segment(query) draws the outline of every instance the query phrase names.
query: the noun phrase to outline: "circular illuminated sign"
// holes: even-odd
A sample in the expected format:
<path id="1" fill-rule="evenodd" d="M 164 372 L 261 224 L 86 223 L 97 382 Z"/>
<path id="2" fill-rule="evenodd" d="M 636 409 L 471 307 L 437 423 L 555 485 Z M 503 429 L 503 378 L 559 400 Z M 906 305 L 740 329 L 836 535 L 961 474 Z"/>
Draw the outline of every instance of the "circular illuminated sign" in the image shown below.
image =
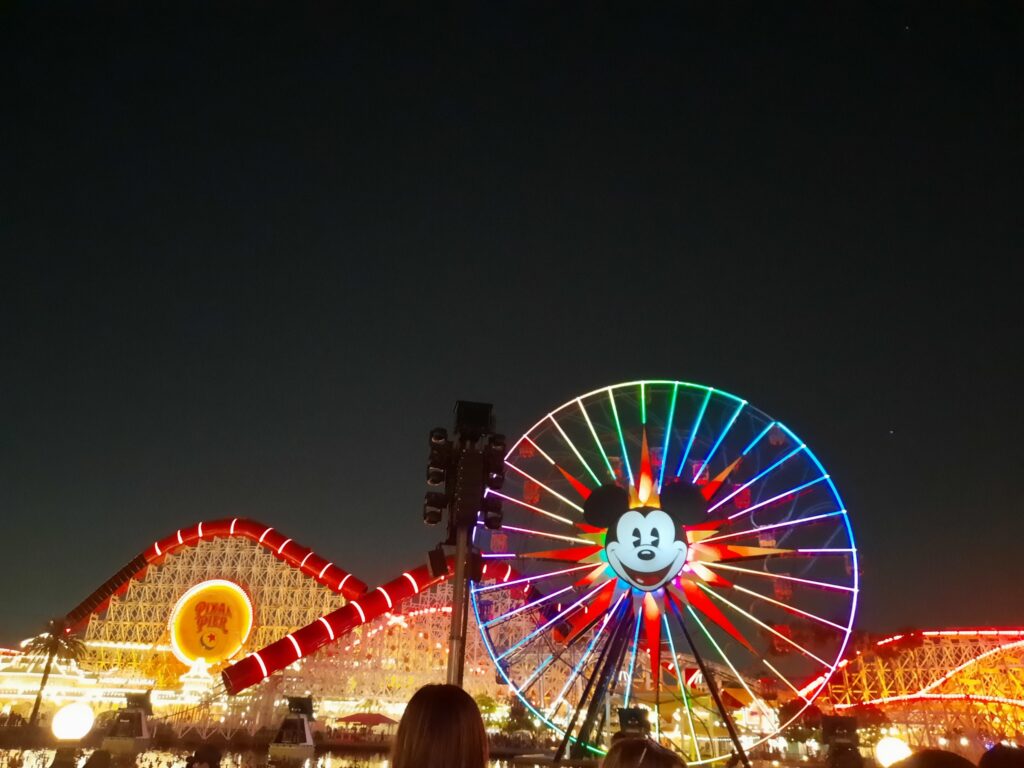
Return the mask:
<path id="1" fill-rule="evenodd" d="M 51 723 L 51 731 L 58 740 L 75 740 L 83 738 L 91 730 L 94 720 L 94 713 L 88 705 L 82 702 L 76 702 L 65 705 L 56 712 Z"/>
<path id="2" fill-rule="evenodd" d="M 253 624 L 253 611 L 251 603 L 245 591 L 233 582 L 218 579 L 202 582 L 192 587 L 179 598 L 171 614 L 169 625 L 172 651 L 179 660 L 190 666 L 201 660 L 210 666 L 229 659 L 240 651 L 247 639 Z"/>

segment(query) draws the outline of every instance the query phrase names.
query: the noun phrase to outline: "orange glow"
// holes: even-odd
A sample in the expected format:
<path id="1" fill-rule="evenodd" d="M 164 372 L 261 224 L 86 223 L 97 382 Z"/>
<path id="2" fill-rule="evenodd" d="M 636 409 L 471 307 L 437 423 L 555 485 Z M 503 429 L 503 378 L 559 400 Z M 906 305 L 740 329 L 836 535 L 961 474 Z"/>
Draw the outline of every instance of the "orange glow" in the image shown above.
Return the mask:
<path id="1" fill-rule="evenodd" d="M 209 666 L 228 660 L 240 651 L 248 637 L 253 625 L 253 609 L 248 596 L 237 584 L 224 580 L 211 580 L 197 584 L 183 594 L 172 611 L 169 624 L 172 652 L 183 663 L 190 666 L 201 659 Z"/>

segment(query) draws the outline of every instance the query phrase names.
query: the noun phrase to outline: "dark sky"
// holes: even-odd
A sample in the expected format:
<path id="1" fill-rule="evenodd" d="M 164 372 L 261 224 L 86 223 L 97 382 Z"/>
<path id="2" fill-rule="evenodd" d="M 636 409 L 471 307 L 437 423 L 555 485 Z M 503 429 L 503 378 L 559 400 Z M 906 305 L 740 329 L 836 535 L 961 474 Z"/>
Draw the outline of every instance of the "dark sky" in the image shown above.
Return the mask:
<path id="1" fill-rule="evenodd" d="M 443 11 L 377 3 L 195 3 L 153 4 L 8 3 L 0 14 L 0 255 L 0 642 L 10 644 L 69 608 L 155 539 L 197 520 L 242 515 L 272 524 L 374 583 L 421 559 L 441 533 L 420 523 L 427 430 L 447 422 L 456 398 L 493 401 L 503 430 L 517 436 L 553 406 L 602 385 L 644 377 L 684 378 L 732 391 L 793 427 L 826 463 L 849 507 L 865 565 L 860 626 L 872 630 L 955 625 L 1024 625 L 1024 555 L 1021 254 L 1024 243 L 1024 20 L 1020 6 L 971 3 L 719 4 L 494 3 Z"/>

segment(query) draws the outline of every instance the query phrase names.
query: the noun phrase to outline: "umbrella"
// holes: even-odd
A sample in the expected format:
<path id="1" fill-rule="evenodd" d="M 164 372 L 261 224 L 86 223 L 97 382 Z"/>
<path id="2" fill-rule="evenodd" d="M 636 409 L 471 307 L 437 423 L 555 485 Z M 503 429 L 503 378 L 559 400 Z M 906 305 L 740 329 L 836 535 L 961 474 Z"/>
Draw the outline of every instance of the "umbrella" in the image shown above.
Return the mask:
<path id="1" fill-rule="evenodd" d="M 385 715 L 378 713 L 357 713 L 337 719 L 341 723 L 352 723 L 370 726 L 396 724 L 397 721 Z"/>

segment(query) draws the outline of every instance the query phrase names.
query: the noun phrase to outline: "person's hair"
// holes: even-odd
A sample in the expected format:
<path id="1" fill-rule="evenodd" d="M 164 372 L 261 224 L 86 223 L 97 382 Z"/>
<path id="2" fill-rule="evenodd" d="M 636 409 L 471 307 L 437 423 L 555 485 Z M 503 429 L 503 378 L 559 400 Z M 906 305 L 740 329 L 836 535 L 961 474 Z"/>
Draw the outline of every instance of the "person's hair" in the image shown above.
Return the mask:
<path id="1" fill-rule="evenodd" d="M 918 751 L 894 764 L 889 768 L 974 768 L 974 764 L 966 758 L 954 752 L 938 749 L 924 749 Z"/>
<path id="2" fill-rule="evenodd" d="M 982 755 L 978 764 L 979 768 L 1024 768 L 1024 749 L 1000 744 L 996 744 Z"/>
<path id="3" fill-rule="evenodd" d="M 602 764 L 602 768 L 685 768 L 686 764 L 682 757 L 668 749 L 664 748 L 649 738 L 635 737 L 625 737 L 614 740 Z"/>
<path id="4" fill-rule="evenodd" d="M 479 710 L 473 699 L 462 689 L 452 685 L 431 684 L 421 687 L 410 700 L 398 726 L 391 757 L 391 768 L 484 768 L 488 761 L 488 741 Z"/>
<path id="5" fill-rule="evenodd" d="M 221 757 L 220 750 L 213 746 L 206 744 L 201 744 L 195 751 L 191 759 L 193 765 L 201 763 L 205 763 L 212 768 L 216 768 L 220 765 Z"/>

